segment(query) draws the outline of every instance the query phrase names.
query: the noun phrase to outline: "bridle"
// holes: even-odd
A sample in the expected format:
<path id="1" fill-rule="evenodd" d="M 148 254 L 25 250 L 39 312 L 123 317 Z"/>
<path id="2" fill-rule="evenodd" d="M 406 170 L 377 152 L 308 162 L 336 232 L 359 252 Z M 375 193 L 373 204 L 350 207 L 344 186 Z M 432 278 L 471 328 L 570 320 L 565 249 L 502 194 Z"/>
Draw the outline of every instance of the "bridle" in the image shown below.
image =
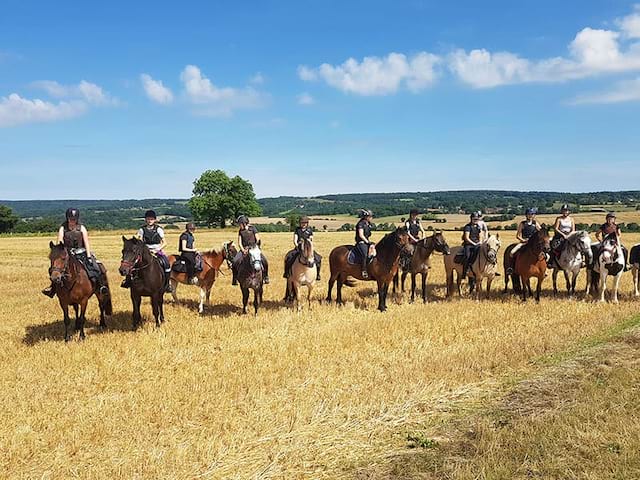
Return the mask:
<path id="1" fill-rule="evenodd" d="M 233 268 L 232 267 L 232 256 L 231 252 L 229 248 L 229 244 L 232 242 L 227 242 L 223 243 L 223 248 L 225 260 L 229 269 Z"/>
<path id="2" fill-rule="evenodd" d="M 315 265 L 315 261 L 313 247 L 312 243 L 308 240 L 305 239 L 301 244 L 300 251 L 298 255 L 298 262 L 303 265 L 310 268 Z M 306 253 L 302 254 L 305 252 L 305 245 L 309 244 L 311 252 L 310 256 Z"/>
<path id="3" fill-rule="evenodd" d="M 498 261 L 497 255 L 499 248 L 499 244 L 497 247 L 493 248 L 494 247 L 489 247 L 488 242 L 485 242 L 488 248 L 482 249 L 485 258 L 490 264 L 495 265 L 497 264 L 497 259 Z"/>
<path id="4" fill-rule="evenodd" d="M 134 261 L 125 260 L 123 254 L 123 258 L 121 261 L 120 268 L 124 268 L 128 269 L 128 275 L 133 276 L 137 272 L 146 268 L 151 264 L 148 263 L 138 267 L 138 266 L 143 259 L 142 257 L 142 253 L 138 252 L 135 257 Z"/>
<path id="5" fill-rule="evenodd" d="M 59 273 L 62 279 L 61 286 L 67 290 L 71 290 L 74 286 L 77 280 L 77 277 L 70 286 L 66 287 L 64 286 L 65 280 L 71 276 L 69 269 L 71 255 L 65 248 L 65 257 L 63 267 L 59 267 L 52 265 L 50 269 L 51 273 L 55 272 Z"/>

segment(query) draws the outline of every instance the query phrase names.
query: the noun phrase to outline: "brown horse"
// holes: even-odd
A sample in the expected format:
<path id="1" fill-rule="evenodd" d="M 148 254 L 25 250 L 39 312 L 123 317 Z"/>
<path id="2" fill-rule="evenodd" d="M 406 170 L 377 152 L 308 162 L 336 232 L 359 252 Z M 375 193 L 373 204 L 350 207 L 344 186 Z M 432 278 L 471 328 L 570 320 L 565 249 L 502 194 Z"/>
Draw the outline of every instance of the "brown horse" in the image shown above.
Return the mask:
<path id="1" fill-rule="evenodd" d="M 85 337 L 84 326 L 86 320 L 85 314 L 89 298 L 95 294 L 100 308 L 100 327 L 106 327 L 105 315 L 108 316 L 112 315 L 112 305 L 110 293 L 100 294 L 91 282 L 84 266 L 66 249 L 62 243 L 56 245 L 51 241 L 49 257 L 51 263 L 50 268 L 50 278 L 52 282 L 64 315 L 65 333 L 65 341 L 71 340 L 70 328 L 69 305 L 74 307 L 76 317 L 75 330 L 79 332 L 79 336 L 82 341 Z M 101 264 L 104 285 L 108 287 L 106 270 Z"/>
<path id="2" fill-rule="evenodd" d="M 307 286 L 307 302 L 310 309 L 311 305 L 311 295 L 317 279 L 317 265 L 315 262 L 315 254 L 312 240 L 304 238 L 302 242 L 299 252 L 295 261 L 291 267 L 291 271 L 287 281 L 287 285 L 285 295 L 285 302 L 290 303 L 295 303 L 298 311 L 301 311 L 301 287 Z"/>
<path id="3" fill-rule="evenodd" d="M 523 302 L 527 300 L 527 292 L 531 296 L 533 295 L 531 287 L 531 278 L 536 276 L 537 280 L 535 299 L 539 303 L 542 283 L 545 277 L 547 266 L 545 252 L 550 251 L 550 239 L 548 227 L 543 225 L 541 230 L 533 234 L 525 245 L 517 252 L 514 264 L 515 275 L 513 279 L 515 292 L 521 289 L 522 298 Z"/>
<path id="4" fill-rule="evenodd" d="M 237 268 L 236 277 L 242 293 L 243 301 L 243 314 L 247 313 L 248 303 L 251 289 L 254 290 L 254 303 L 253 301 L 255 315 L 257 315 L 259 307 L 262 302 L 263 292 L 263 271 L 262 254 L 258 246 L 254 246 L 245 253 L 244 252 L 242 258 L 234 268 Z"/>
<path id="5" fill-rule="evenodd" d="M 399 257 L 402 250 L 407 244 L 409 239 L 406 227 L 401 227 L 384 236 L 376 245 L 377 254 L 367 267 L 368 279 L 363 279 L 361 269 L 361 263 L 350 264 L 348 260 L 350 251 L 355 247 L 348 245 L 338 246 L 332 250 L 329 258 L 331 275 L 328 284 L 327 302 L 331 302 L 333 285 L 337 282 L 336 302 L 342 305 L 342 285 L 353 286 L 353 281 L 349 277 L 361 280 L 376 280 L 378 288 L 378 310 L 383 311 L 387 310 L 386 301 L 389 286 L 398 269 Z"/>
<path id="6" fill-rule="evenodd" d="M 211 250 L 206 252 L 201 253 L 202 259 L 202 270 L 196 273 L 197 283 L 189 283 L 189 279 L 187 273 L 180 273 L 172 270 L 170 280 L 171 281 L 173 301 L 178 303 L 177 290 L 178 284 L 192 285 L 196 285 L 200 287 L 200 294 L 199 313 L 203 314 L 205 298 L 208 306 L 210 302 L 210 294 L 211 290 L 221 266 L 225 259 L 225 255 L 221 252 L 215 250 Z M 177 255 L 169 255 L 169 264 L 173 267 L 178 257 Z"/>
<path id="7" fill-rule="evenodd" d="M 123 243 L 122 258 L 119 270 L 120 274 L 131 278 L 130 294 L 133 307 L 133 328 L 137 328 L 141 321 L 140 306 L 142 297 L 150 297 L 156 325 L 158 328 L 164 320 L 163 306 L 164 284 L 164 269 L 159 260 L 154 257 L 146 245 L 140 240 L 134 237 L 129 239 L 122 236 Z"/>
<path id="8" fill-rule="evenodd" d="M 400 282 L 402 292 L 404 292 L 404 286 L 407 275 L 411 272 L 411 297 L 410 302 L 414 302 L 416 287 L 416 276 L 421 273 L 422 287 L 422 299 L 425 304 L 427 301 L 427 278 L 430 267 L 430 256 L 435 251 L 448 255 L 450 251 L 449 247 L 442 233 L 438 231 L 431 236 L 423 238 L 415 244 L 414 252 L 411 257 L 410 268 L 402 271 Z M 396 292 L 399 280 L 399 275 L 397 272 L 393 281 L 393 291 Z"/>

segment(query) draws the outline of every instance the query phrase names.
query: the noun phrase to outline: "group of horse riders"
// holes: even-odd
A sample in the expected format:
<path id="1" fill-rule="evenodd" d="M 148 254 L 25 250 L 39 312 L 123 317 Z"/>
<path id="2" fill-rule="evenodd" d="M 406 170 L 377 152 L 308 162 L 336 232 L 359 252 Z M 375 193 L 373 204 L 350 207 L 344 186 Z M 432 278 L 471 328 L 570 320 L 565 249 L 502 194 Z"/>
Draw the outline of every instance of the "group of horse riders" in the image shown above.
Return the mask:
<path id="1" fill-rule="evenodd" d="M 91 250 L 87 229 L 79 221 L 80 213 L 78 209 L 70 208 L 65 213 L 66 220 L 59 228 L 58 239 L 85 268 L 90 279 L 101 294 L 109 293 L 100 264 Z M 160 261 L 165 271 L 164 286 L 165 292 L 171 292 L 170 279 L 171 269 L 168 258 L 164 252 L 166 245 L 164 229 L 158 225 L 156 212 L 148 209 L 145 213 L 145 224 L 140 227 L 136 235 Z M 462 240 L 464 256 L 462 277 L 466 278 L 470 266 L 473 262 L 483 241 L 488 238 L 488 229 L 482 218 L 482 213 L 478 211 L 470 214 L 470 221 L 463 228 Z M 355 247 L 362 270 L 362 278 L 368 278 L 367 265 L 375 255 L 375 245 L 371 240 L 373 212 L 364 209 L 359 212 L 359 220 L 355 227 Z M 239 250 L 231 261 L 233 275 L 232 284 L 237 285 L 236 272 L 239 264 L 249 249 L 261 245 L 260 233 L 244 214 L 235 219 L 239 227 L 238 236 Z M 551 267 L 566 240 L 575 230 L 575 222 L 566 203 L 561 208 L 553 226 L 554 234 L 547 264 Z M 198 251 L 195 247 L 195 223 L 189 222 L 179 239 L 178 250 L 185 263 L 189 282 L 193 284 L 199 262 Z M 284 278 L 289 277 L 292 266 L 298 257 L 304 240 L 312 240 L 314 231 L 309 225 L 309 217 L 302 216 L 293 235 L 293 248 L 286 254 L 284 264 Z M 426 235 L 422 226 L 417 209 L 412 209 L 405 223 L 410 243 L 401 255 L 401 266 L 406 269 L 418 241 Z M 525 218 L 518 224 L 516 238 L 519 243 L 511 252 L 511 261 L 520 249 L 542 227 L 536 219 L 537 209 L 527 208 Z M 616 223 L 615 213 L 609 212 L 604 223 L 596 233 L 597 240 L 602 241 L 606 236 L 614 234 L 627 259 L 627 249 L 622 245 L 620 228 Z M 269 284 L 267 259 L 262 254 L 263 282 Z M 317 268 L 317 280 L 320 280 L 320 268 L 322 257 L 314 251 Z M 52 297 L 56 294 L 52 285 L 43 290 L 43 294 Z M 121 285 L 127 289 L 131 284 L 131 278 L 126 276 Z M 514 266 L 508 265 L 506 272 L 510 274 Z"/>

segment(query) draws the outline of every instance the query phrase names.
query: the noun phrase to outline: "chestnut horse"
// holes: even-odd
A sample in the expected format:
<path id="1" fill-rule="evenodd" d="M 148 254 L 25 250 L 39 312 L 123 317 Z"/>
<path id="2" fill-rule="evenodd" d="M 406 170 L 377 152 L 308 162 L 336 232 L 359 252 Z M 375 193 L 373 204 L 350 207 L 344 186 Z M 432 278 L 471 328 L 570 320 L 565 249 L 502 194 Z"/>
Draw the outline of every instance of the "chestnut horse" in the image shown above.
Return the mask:
<path id="1" fill-rule="evenodd" d="M 285 294 L 285 302 L 290 303 L 295 302 L 298 311 L 301 311 L 301 287 L 307 286 L 307 300 L 309 308 L 311 307 L 311 295 L 316 282 L 317 274 L 317 266 L 315 262 L 315 254 L 312 240 L 308 239 L 302 239 L 301 247 L 296 259 L 291 267 L 291 271 L 287 281 L 287 286 Z"/>
<path id="2" fill-rule="evenodd" d="M 401 227 L 384 236 L 376 245 L 377 254 L 367 267 L 368 279 L 363 279 L 362 274 L 362 265 L 358 262 L 352 264 L 348 262 L 349 253 L 355 247 L 348 245 L 338 246 L 332 250 L 329 258 L 331 275 L 328 284 L 327 302 L 331 302 L 333 285 L 337 282 L 336 302 L 342 305 L 342 285 L 353 286 L 353 281 L 349 277 L 361 280 L 376 280 L 378 288 L 378 310 L 382 312 L 387 309 L 386 301 L 389 285 L 398 270 L 399 257 L 402 250 L 407 244 L 409 239 L 406 227 Z"/>
<path id="3" fill-rule="evenodd" d="M 427 278 L 430 267 L 430 257 L 434 251 L 448 255 L 450 251 L 449 247 L 442 233 L 439 231 L 428 237 L 423 238 L 415 244 L 414 252 L 411 257 L 410 265 L 408 270 L 403 270 L 400 279 L 401 291 L 404 292 L 404 285 L 407 275 L 411 273 L 411 297 L 410 301 L 412 304 L 415 298 L 416 284 L 416 276 L 421 273 L 422 287 L 422 299 L 425 304 L 427 301 Z M 393 280 L 393 290 L 395 294 L 398 285 L 400 273 L 396 273 Z"/>
<path id="4" fill-rule="evenodd" d="M 120 274 L 131 278 L 130 294 L 133 308 L 133 328 L 137 328 L 141 321 L 140 306 L 142 297 L 150 297 L 156 325 L 158 328 L 164 320 L 163 306 L 164 284 L 164 269 L 159 260 L 155 258 L 144 242 L 134 237 L 129 239 L 122 236 L 123 243 L 122 258 L 119 270 Z"/>
<path id="5" fill-rule="evenodd" d="M 631 248 L 629 255 L 629 264 L 631 265 L 633 281 L 634 295 L 636 297 L 640 297 L 640 243 Z"/>
<path id="6" fill-rule="evenodd" d="M 105 315 L 112 316 L 112 305 L 110 293 L 100 294 L 91 282 L 84 266 L 66 249 L 62 243 L 56 245 L 51 241 L 49 258 L 51 263 L 50 270 L 50 277 L 64 315 L 65 333 L 65 341 L 71 340 L 70 328 L 69 305 L 74 307 L 76 319 L 75 324 L 75 330 L 79 332 L 79 336 L 82 341 L 85 337 L 84 326 L 86 320 L 85 314 L 89 298 L 95 294 L 100 308 L 100 327 L 106 327 Z M 101 264 L 104 285 L 108 287 L 108 282 L 105 269 Z"/>
<path id="7" fill-rule="evenodd" d="M 515 275 L 513 279 L 514 287 L 515 292 L 521 289 L 522 301 L 527 301 L 527 292 L 532 297 L 531 280 L 532 276 L 537 278 L 535 300 L 539 303 L 542 283 L 545 277 L 547 266 L 545 252 L 550 251 L 550 243 L 549 230 L 547 226 L 543 225 L 541 230 L 536 232 L 531 236 L 526 244 L 517 252 L 514 264 Z"/>
<path id="8" fill-rule="evenodd" d="M 187 273 L 180 273 L 172 270 L 170 280 L 172 288 L 173 301 L 178 303 L 177 290 L 178 284 L 195 285 L 200 287 L 200 294 L 199 313 L 203 314 L 205 298 L 208 306 L 210 303 L 210 294 L 211 290 L 221 266 L 225 259 L 224 254 L 215 250 L 211 250 L 206 252 L 201 253 L 202 261 L 202 270 L 196 273 L 194 277 L 198 279 L 196 284 L 190 283 Z M 169 262 L 172 268 L 178 257 L 178 255 L 169 255 Z"/>

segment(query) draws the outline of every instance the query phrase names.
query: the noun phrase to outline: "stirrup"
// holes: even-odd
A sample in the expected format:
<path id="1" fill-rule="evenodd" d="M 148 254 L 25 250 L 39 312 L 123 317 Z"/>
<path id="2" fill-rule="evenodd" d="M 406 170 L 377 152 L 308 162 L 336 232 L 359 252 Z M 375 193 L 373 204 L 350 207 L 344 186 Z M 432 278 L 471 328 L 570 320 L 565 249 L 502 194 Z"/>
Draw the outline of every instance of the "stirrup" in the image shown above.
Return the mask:
<path id="1" fill-rule="evenodd" d="M 369 277 L 368 272 L 366 270 L 362 270 L 361 273 L 363 278 L 366 279 Z"/>
<path id="2" fill-rule="evenodd" d="M 98 288 L 98 293 L 102 295 L 106 295 L 110 292 L 109 291 L 108 287 L 103 285 Z"/>

